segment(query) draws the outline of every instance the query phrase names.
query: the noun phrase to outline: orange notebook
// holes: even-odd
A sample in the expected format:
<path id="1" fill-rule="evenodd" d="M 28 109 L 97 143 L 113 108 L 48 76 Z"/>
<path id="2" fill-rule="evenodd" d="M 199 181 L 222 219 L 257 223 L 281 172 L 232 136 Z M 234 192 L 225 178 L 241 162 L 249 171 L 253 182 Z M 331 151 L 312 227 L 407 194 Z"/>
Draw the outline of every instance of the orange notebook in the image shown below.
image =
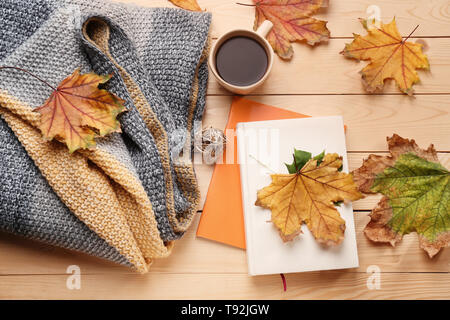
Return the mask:
<path id="1" fill-rule="evenodd" d="M 216 164 L 210 184 L 203 211 L 197 231 L 197 236 L 245 249 L 245 236 L 239 164 L 237 164 L 237 144 L 235 139 L 234 144 L 234 155 L 233 164 L 227 164 L 226 157 L 228 152 L 224 152 L 224 159 L 223 164 Z M 229 119 L 225 130 L 235 130 L 237 123 L 242 122 L 303 118 L 308 116 L 267 105 L 262 104 L 236 96 L 233 101 L 229 115 Z"/>

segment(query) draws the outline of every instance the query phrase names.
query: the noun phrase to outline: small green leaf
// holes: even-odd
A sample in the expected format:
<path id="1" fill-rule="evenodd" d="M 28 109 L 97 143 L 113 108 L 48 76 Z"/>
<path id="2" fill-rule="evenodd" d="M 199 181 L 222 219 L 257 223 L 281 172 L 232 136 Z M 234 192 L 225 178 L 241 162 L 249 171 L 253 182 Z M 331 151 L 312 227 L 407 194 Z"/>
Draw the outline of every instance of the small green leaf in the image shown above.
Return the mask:
<path id="1" fill-rule="evenodd" d="M 294 156 L 297 169 L 299 170 L 312 158 L 312 154 L 309 152 L 294 149 Z"/>
<path id="2" fill-rule="evenodd" d="M 289 174 L 294 174 L 298 171 L 297 170 L 294 163 L 292 164 L 287 164 L 285 163 L 286 166 L 288 170 Z"/>
<path id="3" fill-rule="evenodd" d="M 319 166 L 322 162 L 325 155 L 325 150 L 320 154 L 318 155 L 313 158 L 315 160 L 317 160 L 317 166 Z"/>

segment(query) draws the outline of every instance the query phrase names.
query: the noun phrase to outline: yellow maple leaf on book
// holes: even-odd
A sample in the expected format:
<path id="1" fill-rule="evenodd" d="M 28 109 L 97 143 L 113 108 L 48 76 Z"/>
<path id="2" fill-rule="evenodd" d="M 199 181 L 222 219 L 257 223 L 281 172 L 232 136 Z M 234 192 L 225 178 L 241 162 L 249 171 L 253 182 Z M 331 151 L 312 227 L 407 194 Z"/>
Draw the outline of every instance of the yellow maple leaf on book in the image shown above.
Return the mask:
<path id="1" fill-rule="evenodd" d="M 341 243 L 344 238 L 345 224 L 335 205 L 340 202 L 357 200 L 363 197 L 356 186 L 351 175 L 340 171 L 342 167 L 342 157 L 336 154 L 322 154 L 313 158 L 309 152 L 294 150 L 294 163 L 287 166 L 290 174 L 272 174 L 272 184 L 258 191 L 257 198 L 255 205 L 270 209 L 272 213 L 272 221 L 279 231 L 284 242 L 291 241 L 301 233 L 301 225 L 305 223 L 318 242 L 333 245 Z"/>

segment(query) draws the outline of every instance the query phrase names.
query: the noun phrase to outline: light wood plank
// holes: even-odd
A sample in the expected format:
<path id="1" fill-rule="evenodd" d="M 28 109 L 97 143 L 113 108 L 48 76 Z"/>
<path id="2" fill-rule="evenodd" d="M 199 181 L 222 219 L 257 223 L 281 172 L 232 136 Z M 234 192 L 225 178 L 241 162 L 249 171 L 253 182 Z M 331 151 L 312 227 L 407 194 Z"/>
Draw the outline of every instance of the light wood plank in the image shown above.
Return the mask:
<path id="1" fill-rule="evenodd" d="M 245 251 L 194 237 L 199 216 L 183 239 L 177 242 L 174 252 L 168 259 L 155 261 L 151 273 L 143 276 L 134 274 L 127 268 L 84 255 L 48 246 L 0 233 L 0 299 L 20 298 L 79 299 L 190 299 L 194 298 L 223 299 L 309 299 L 450 299 L 450 250 L 445 250 L 430 261 L 419 247 L 416 234 L 409 235 L 395 248 L 384 245 L 375 245 L 365 238 L 362 231 L 368 220 L 367 212 L 355 212 L 360 265 L 357 269 L 287 275 L 288 291 L 284 294 L 279 276 L 247 277 Z M 344 59 L 338 53 L 349 39 L 333 39 L 328 44 L 312 49 L 302 44 L 294 44 L 295 58 L 288 64 L 277 59 L 270 79 L 255 94 L 270 96 L 249 97 L 261 102 L 316 116 L 341 114 L 348 126 L 347 141 L 349 152 L 349 164 L 351 169 L 358 167 L 368 151 L 386 152 L 385 136 L 395 132 L 407 137 L 414 137 L 423 148 L 433 141 L 440 152 L 441 161 L 449 167 L 450 152 L 449 101 L 446 95 L 419 95 L 414 99 L 402 96 L 341 95 L 346 94 L 365 94 L 358 72 L 366 64 Z M 420 0 L 400 1 L 380 0 L 376 3 L 381 9 L 382 20 L 389 21 L 395 14 L 401 34 L 407 35 L 417 24 L 421 25 L 413 37 L 450 37 L 449 0 Z M 429 54 L 432 70 L 428 73 L 420 72 L 422 83 L 415 87 L 418 94 L 442 93 L 450 94 L 449 38 L 429 38 Z M 356 18 L 367 16 L 366 9 L 374 2 L 370 0 L 330 0 L 331 6 L 316 17 L 328 20 L 333 38 L 351 37 L 352 32 L 364 33 Z M 253 24 L 254 8 L 234 5 L 236 1 L 210 0 L 198 0 L 202 7 L 213 13 L 212 37 L 216 38 L 232 28 L 251 28 Z M 209 96 L 204 124 L 222 128 L 226 125 L 231 96 Z M 66 270 L 69 265 L 80 265 L 82 272 L 82 291 L 66 290 Z M 375 264 L 381 268 L 381 290 L 368 290 L 366 268 Z M 196 166 L 203 197 L 209 184 L 212 167 Z M 147 6 L 173 6 L 166 0 L 120 0 Z M 355 209 L 368 210 L 376 204 L 378 197 L 374 196 L 355 203 Z M 208 95 L 229 95 L 211 78 Z M 391 81 L 384 93 L 399 93 Z"/>
<path id="2" fill-rule="evenodd" d="M 405 236 L 402 242 L 395 248 L 388 245 L 377 245 L 367 239 L 363 233 L 364 228 L 369 220 L 368 213 L 364 212 L 356 212 L 354 214 L 360 264 L 359 268 L 352 269 L 353 272 L 366 272 L 367 267 L 374 264 L 378 265 L 382 272 L 450 272 L 450 250 L 444 250 L 431 261 L 419 247 L 417 235 L 413 234 Z M 154 272 L 166 272 L 174 267 L 174 263 L 180 263 L 185 267 L 184 272 L 203 272 L 208 273 L 212 272 L 229 273 L 247 273 L 247 264 L 245 251 L 225 245 L 195 237 L 194 227 L 177 246 L 173 256 L 165 260 L 155 261 Z"/>
<path id="3" fill-rule="evenodd" d="M 35 243 L 31 241 L 0 233 L 0 275 L 47 274 L 64 274 L 69 265 L 79 265 L 84 274 L 116 274 L 133 273 L 130 269 L 84 255 Z M 198 216 L 192 227 L 183 238 L 177 242 L 172 255 L 166 259 L 157 260 L 152 267 L 151 273 L 234 273 L 247 274 L 246 252 L 243 250 L 200 238 L 196 238 L 195 234 L 199 219 Z M 355 221 L 360 263 L 360 267 L 352 270 L 354 272 L 366 272 L 367 267 L 374 264 L 378 265 L 383 272 L 450 272 L 450 249 L 444 251 L 434 258 L 430 260 L 419 247 L 417 235 L 412 234 L 405 236 L 402 242 L 395 248 L 388 245 L 377 245 L 368 240 L 363 233 L 363 229 L 369 220 L 367 212 L 355 212 Z"/>
<path id="4" fill-rule="evenodd" d="M 336 0 L 330 0 L 329 8 L 323 9 L 314 17 L 329 21 L 328 25 L 332 37 L 351 37 L 354 32 L 360 32 L 361 28 L 358 18 L 368 18 L 369 16 L 366 12 L 370 6 L 376 5 L 380 8 L 381 18 L 383 22 L 390 22 L 395 15 L 399 28 L 400 32 L 406 36 L 412 31 L 417 24 L 421 25 L 414 35 L 419 36 L 450 36 L 450 18 L 448 14 L 449 4 L 447 0 L 418 0 L 398 1 L 380 0 L 376 1 L 368 0 L 348 0 L 344 1 Z M 234 4 L 240 1 L 228 0 L 229 1 L 217 0 L 213 1 L 207 0 L 199 0 L 199 3 L 207 10 L 213 13 L 214 22 L 213 25 L 213 36 L 218 36 L 230 30 L 230 28 L 238 28 L 251 29 L 253 26 L 254 9 L 251 7 L 244 7 Z M 249 0 L 242 3 L 253 3 Z M 299 45 L 296 45 L 294 50 L 298 49 Z"/>
<path id="5" fill-rule="evenodd" d="M 316 272 L 287 276 L 288 290 L 284 293 L 279 275 L 259 277 L 250 277 L 246 275 L 226 274 L 151 274 L 143 276 L 135 275 L 97 275 L 93 276 L 85 275 L 81 277 L 81 290 L 68 290 L 66 286 L 67 276 L 52 275 L 48 276 L 22 276 L 0 277 L 0 299 L 158 299 L 231 299 L 385 299 L 450 299 L 450 292 L 447 287 L 450 280 L 450 274 L 439 274 L 405 273 L 395 274 L 387 273 L 381 274 L 380 290 L 368 290 L 367 285 L 367 280 L 370 274 L 346 272 Z"/>
<path id="6" fill-rule="evenodd" d="M 426 147 L 432 142 L 438 151 L 450 151 L 450 101 L 447 96 L 435 95 L 418 96 L 414 99 L 402 95 L 396 96 L 383 95 L 371 96 L 349 96 L 345 95 L 329 96 L 318 95 L 306 96 L 294 96 L 272 95 L 270 96 L 250 96 L 246 98 L 266 104 L 313 116 L 321 116 L 342 115 L 347 126 L 347 147 L 349 152 L 376 151 L 387 151 L 386 137 L 396 133 L 406 138 L 414 138 L 420 146 Z M 207 100 L 207 107 L 204 118 L 203 126 L 211 126 L 221 129 L 225 128 L 231 103 L 231 97 L 211 96 Z"/>
<path id="7" fill-rule="evenodd" d="M 316 17 L 327 21 L 332 37 L 351 37 L 353 32 L 359 32 L 362 28 L 357 18 L 368 18 L 367 8 L 376 4 L 380 9 L 382 22 L 388 22 L 395 16 L 401 32 L 405 35 L 409 34 L 418 23 L 420 28 L 415 32 L 414 36 L 450 36 L 450 27 L 449 4 L 447 0 L 415 0 L 401 1 L 379 0 L 375 1 L 371 0 L 330 0 L 329 8 L 322 9 Z M 218 37 L 233 28 L 253 29 L 255 8 L 236 5 L 236 1 L 251 4 L 251 0 L 238 1 L 234 0 L 197 0 L 203 9 L 213 13 L 212 37 Z M 128 2 L 150 7 L 175 7 L 166 0 L 114 0 L 118 2 Z"/>
<path id="8" fill-rule="evenodd" d="M 276 57 L 272 71 L 266 82 L 253 93 L 255 94 L 367 94 L 362 83 L 360 72 L 367 64 L 367 62 L 359 62 L 344 57 L 339 53 L 350 40 L 346 39 L 332 39 L 328 44 L 313 48 L 300 45 L 295 45 L 295 57 L 288 63 Z M 421 82 L 413 86 L 416 94 L 425 93 L 450 93 L 450 82 L 448 78 L 450 71 L 450 61 L 447 56 L 450 49 L 450 38 L 426 39 L 430 49 L 425 53 L 428 55 L 432 71 L 418 71 Z M 208 91 L 209 94 L 230 94 L 221 87 L 211 74 Z M 387 80 L 383 93 L 401 94 L 393 80 Z"/>

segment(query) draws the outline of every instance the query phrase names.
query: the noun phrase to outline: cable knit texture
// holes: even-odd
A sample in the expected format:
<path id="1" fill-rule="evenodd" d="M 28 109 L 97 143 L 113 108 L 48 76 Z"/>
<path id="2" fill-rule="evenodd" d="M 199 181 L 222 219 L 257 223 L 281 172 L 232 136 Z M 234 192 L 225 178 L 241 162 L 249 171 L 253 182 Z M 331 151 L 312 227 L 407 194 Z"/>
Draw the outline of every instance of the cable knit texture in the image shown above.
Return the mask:
<path id="1" fill-rule="evenodd" d="M 153 259 L 169 256 L 175 240 L 180 238 L 191 224 L 199 202 L 199 192 L 191 160 L 179 156 L 181 152 L 190 153 L 192 130 L 203 114 L 208 73 L 206 61 L 209 45 L 210 14 L 165 8 L 145 8 L 97 0 L 1 0 L 0 5 L 0 65 L 23 68 L 56 86 L 78 67 L 84 72 L 94 71 L 98 74 L 115 74 L 106 88 L 124 100 L 128 111 L 120 116 L 122 134 L 113 134 L 97 140 L 97 147 L 92 150 L 80 150 L 71 155 L 63 144 L 55 141 L 44 141 L 37 127 L 40 117 L 33 109 L 43 104 L 52 91 L 47 86 L 24 73 L 13 70 L 0 70 L 0 230 L 107 259 L 135 268 L 140 272 L 146 272 Z"/>

